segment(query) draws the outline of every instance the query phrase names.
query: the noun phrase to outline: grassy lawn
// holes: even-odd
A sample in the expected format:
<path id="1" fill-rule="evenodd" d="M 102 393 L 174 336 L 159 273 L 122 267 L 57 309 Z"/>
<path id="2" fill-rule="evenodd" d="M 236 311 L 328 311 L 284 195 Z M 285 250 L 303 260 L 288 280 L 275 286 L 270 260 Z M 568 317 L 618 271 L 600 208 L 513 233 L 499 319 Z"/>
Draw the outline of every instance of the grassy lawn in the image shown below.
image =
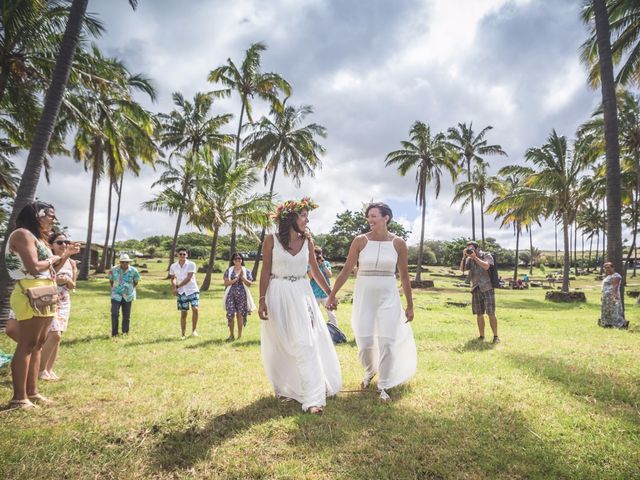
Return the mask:
<path id="1" fill-rule="evenodd" d="M 0 479 L 34 478 L 113 479 L 143 478 L 332 479 L 514 478 L 525 479 L 640 479 L 640 309 L 627 299 L 628 331 L 604 330 L 595 325 L 599 316 L 599 283 L 590 275 L 572 284 L 586 292 L 588 303 L 576 306 L 547 303 L 542 289 L 497 292 L 501 344 L 476 343 L 475 321 L 469 308 L 450 306 L 445 302 L 471 300 L 466 289 L 454 286 L 457 280 L 435 276 L 436 290 L 415 291 L 416 318 L 413 324 L 420 362 L 416 377 L 407 385 L 391 391 L 393 403 L 380 405 L 374 393 L 354 392 L 362 376 L 354 341 L 337 347 L 346 391 L 329 401 L 324 416 L 303 415 L 298 404 L 280 404 L 273 396 L 261 365 L 258 317 L 252 314 L 242 340 L 228 344 L 223 341 L 228 336 L 222 305 L 222 281 L 202 295 L 199 337 L 180 341 L 178 316 L 168 282 L 163 280 L 162 264 L 149 264 L 150 273 L 144 275 L 133 310 L 130 337 L 111 340 L 107 280 L 96 278 L 80 286 L 72 301 L 70 328 L 64 336 L 57 371 L 63 380 L 42 385 L 42 392 L 59 403 L 33 412 L 0 412 Z M 0 371 L 0 399 L 4 402 L 11 398 L 10 374 L 6 367 Z M 351 340 L 350 304 L 344 303 L 338 311 L 340 325 Z M 13 352 L 12 343 L 3 335 L 0 349 Z M 352 280 L 342 293 L 352 290 Z"/>

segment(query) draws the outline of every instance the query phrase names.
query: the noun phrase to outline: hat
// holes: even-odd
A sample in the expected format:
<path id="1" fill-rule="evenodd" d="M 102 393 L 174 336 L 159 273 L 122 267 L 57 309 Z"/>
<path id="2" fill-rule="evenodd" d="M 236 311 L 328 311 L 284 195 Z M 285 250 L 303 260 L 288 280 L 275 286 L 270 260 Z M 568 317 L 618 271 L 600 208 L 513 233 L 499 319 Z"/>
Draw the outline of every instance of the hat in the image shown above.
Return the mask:
<path id="1" fill-rule="evenodd" d="M 129 256 L 129 255 L 125 253 L 120 255 L 119 260 L 121 262 L 131 262 L 132 260 Z"/>

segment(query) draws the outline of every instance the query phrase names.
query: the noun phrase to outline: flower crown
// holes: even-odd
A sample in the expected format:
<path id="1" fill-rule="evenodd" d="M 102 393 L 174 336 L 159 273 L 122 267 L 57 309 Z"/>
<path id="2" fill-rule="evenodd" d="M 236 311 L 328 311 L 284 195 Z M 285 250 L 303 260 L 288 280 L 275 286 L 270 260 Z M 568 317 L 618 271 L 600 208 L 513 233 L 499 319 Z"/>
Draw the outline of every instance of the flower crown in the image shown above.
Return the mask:
<path id="1" fill-rule="evenodd" d="M 272 219 L 279 222 L 291 213 L 299 213 L 304 210 L 310 211 L 318 208 L 318 204 L 308 197 L 305 197 L 298 201 L 292 200 L 287 200 L 282 204 L 278 206 L 275 212 L 271 215 Z"/>

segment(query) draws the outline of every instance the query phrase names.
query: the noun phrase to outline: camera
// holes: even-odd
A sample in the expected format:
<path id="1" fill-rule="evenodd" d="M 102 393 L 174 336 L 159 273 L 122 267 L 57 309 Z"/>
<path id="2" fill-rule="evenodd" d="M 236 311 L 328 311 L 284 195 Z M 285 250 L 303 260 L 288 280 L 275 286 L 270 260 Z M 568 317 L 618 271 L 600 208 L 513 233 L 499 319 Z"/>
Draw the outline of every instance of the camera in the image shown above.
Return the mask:
<path id="1" fill-rule="evenodd" d="M 470 255 L 475 252 L 475 249 L 471 247 L 468 247 L 466 250 L 466 254 L 469 255 Z"/>

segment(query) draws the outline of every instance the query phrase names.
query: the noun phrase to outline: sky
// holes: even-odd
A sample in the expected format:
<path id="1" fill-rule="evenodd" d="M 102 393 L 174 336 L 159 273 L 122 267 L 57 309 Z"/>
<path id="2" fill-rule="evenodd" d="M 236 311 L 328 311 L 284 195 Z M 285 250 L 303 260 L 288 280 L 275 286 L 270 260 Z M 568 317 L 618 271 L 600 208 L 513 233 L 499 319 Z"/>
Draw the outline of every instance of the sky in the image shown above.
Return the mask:
<path id="1" fill-rule="evenodd" d="M 389 202 L 396 219 L 412 231 L 409 244 L 419 242 L 420 212 L 416 205 L 414 171 L 401 178 L 395 169 L 383 167 L 388 152 L 398 149 L 416 120 L 426 122 L 436 133 L 461 123 L 472 123 L 476 132 L 490 125 L 487 141 L 501 145 L 509 157 L 487 157 L 492 175 L 506 164 L 522 163 L 526 149 L 543 145 L 552 130 L 573 139 L 576 128 L 590 116 L 599 101 L 599 92 L 588 88 L 585 69 L 579 60 L 579 47 L 588 34 L 579 17 L 580 3 L 574 0 L 321 0 L 235 0 L 142 0 L 134 13 L 125 0 L 91 0 L 88 8 L 104 22 L 108 31 L 95 42 L 107 56 L 120 58 L 132 73 L 142 72 L 152 79 L 159 93 L 156 104 L 140 96 L 139 100 L 153 112 L 168 112 L 173 108 L 171 94 L 176 91 L 191 99 L 196 92 L 220 88 L 206 81 L 209 72 L 230 58 L 240 64 L 249 45 L 260 40 L 269 47 L 262 57 L 263 71 L 280 73 L 294 88 L 289 104 L 312 104 L 315 113 L 307 120 L 325 126 L 329 136 L 321 141 L 327 151 L 314 178 L 304 178 L 299 187 L 279 174 L 274 185 L 280 199 L 310 196 L 321 206 L 309 218 L 313 233 L 328 233 L 337 214 L 347 209 L 359 211 L 370 200 Z M 42 179 L 37 196 L 56 205 L 58 217 L 74 239 L 83 240 L 86 235 L 91 175 L 71 158 L 55 157 L 50 186 Z M 125 181 L 119 240 L 173 233 L 175 218 L 167 214 L 144 212 L 139 205 L 152 197 L 152 184 L 162 173 L 147 166 L 138 177 L 127 175 Z M 471 213 L 451 204 L 453 184 L 445 177 L 438 199 L 431 186 L 427 204 L 426 238 L 446 240 L 471 234 Z M 104 241 L 108 183 L 99 184 L 93 242 Z M 516 247 L 512 229 L 499 229 L 499 223 L 486 216 L 486 234 L 508 248 Z M 214 114 L 234 113 L 227 132 L 235 133 L 240 104 L 236 95 L 214 104 Z M 533 230 L 533 244 L 540 249 L 554 249 L 553 223 Z M 266 114 L 269 106 L 258 100 L 254 102 L 254 117 Z"/>

